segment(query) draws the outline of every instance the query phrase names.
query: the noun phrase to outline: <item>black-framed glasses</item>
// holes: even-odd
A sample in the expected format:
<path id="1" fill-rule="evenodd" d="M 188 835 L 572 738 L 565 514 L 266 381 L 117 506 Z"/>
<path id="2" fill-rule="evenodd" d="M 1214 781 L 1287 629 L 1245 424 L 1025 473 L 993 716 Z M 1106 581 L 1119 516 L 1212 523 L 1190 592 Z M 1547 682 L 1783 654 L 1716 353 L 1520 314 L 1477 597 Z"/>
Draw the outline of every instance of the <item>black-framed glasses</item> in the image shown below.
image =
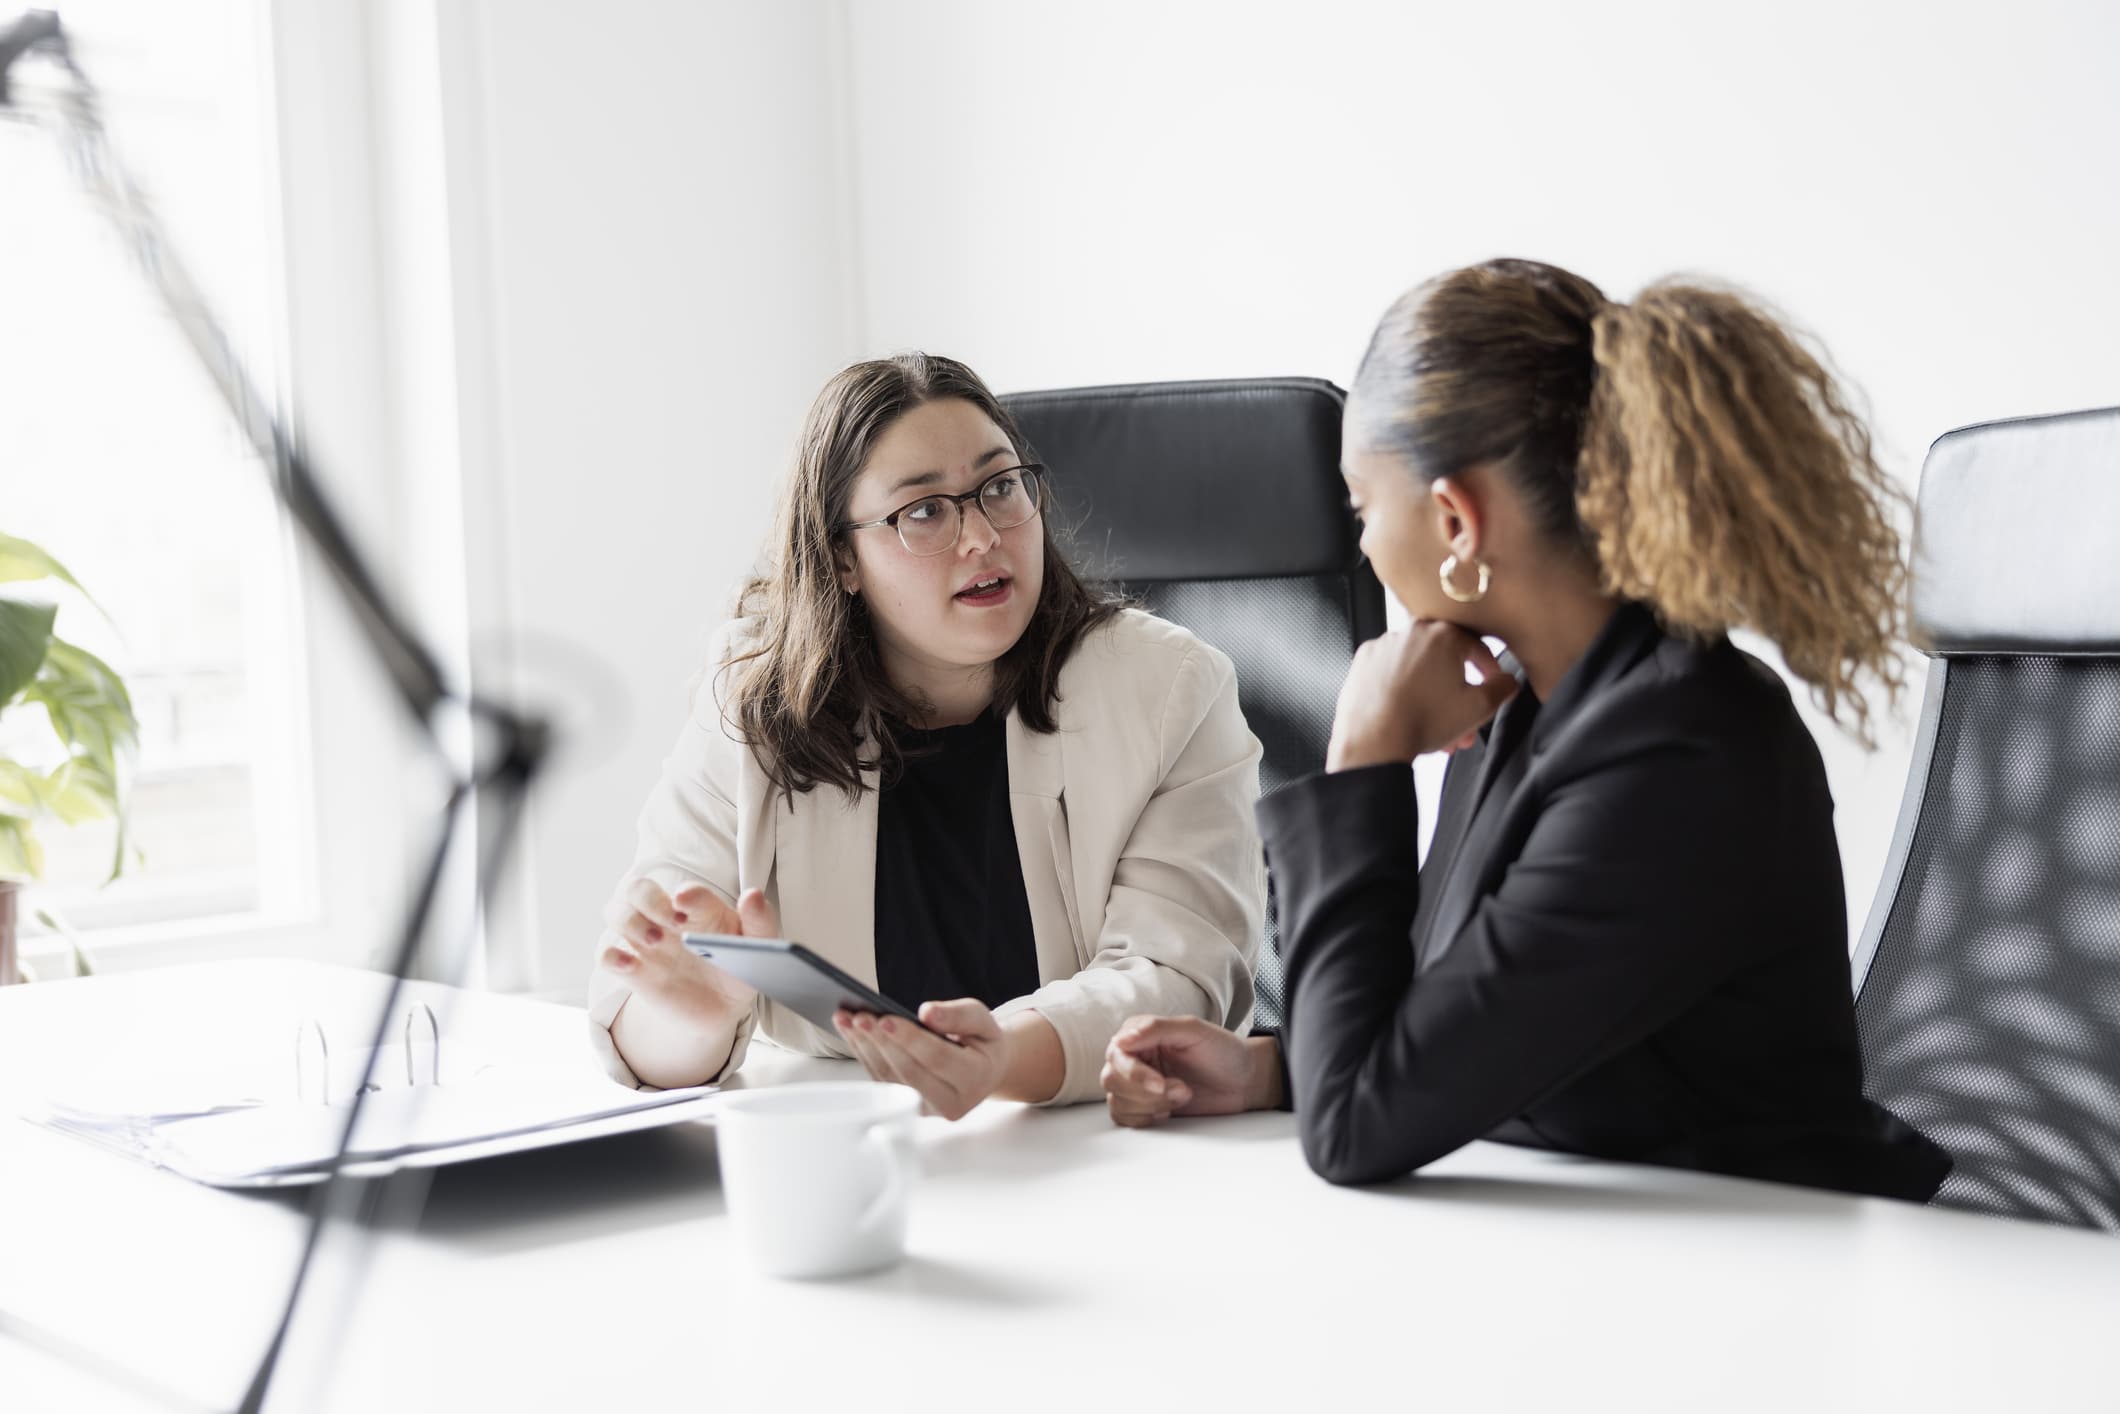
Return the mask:
<path id="1" fill-rule="evenodd" d="M 925 558 L 953 550 L 960 537 L 967 503 L 976 504 L 997 533 L 1023 525 L 1037 515 L 1041 505 L 1044 466 L 1026 463 L 995 472 L 970 491 L 961 494 L 937 493 L 912 501 L 880 519 L 838 525 L 841 532 L 888 526 L 894 528 L 908 553 Z"/>

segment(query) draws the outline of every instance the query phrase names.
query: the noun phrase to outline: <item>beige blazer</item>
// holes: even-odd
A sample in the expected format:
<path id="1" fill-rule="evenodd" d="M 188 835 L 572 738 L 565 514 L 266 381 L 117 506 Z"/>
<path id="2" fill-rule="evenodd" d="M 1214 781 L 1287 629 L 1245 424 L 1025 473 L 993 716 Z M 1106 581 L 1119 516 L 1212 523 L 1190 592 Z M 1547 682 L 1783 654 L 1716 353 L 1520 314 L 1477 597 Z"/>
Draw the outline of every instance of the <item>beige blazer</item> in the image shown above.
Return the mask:
<path id="1" fill-rule="evenodd" d="M 1251 973 L 1262 925 L 1267 880 L 1254 817 L 1261 747 L 1241 716 L 1231 660 L 1181 627 L 1129 609 L 1086 636 L 1060 673 L 1055 734 L 1034 734 L 1012 711 L 1005 726 L 1011 810 L 1032 920 L 1042 986 L 996 1010 L 1000 1016 L 1035 1008 L 1062 1040 L 1066 1074 L 1055 1104 L 1096 1098 L 1104 1048 L 1122 1021 L 1139 1013 L 1190 1014 L 1242 1030 L 1254 1002 Z M 639 818 L 637 854 L 617 893 L 644 874 L 669 891 L 698 880 L 730 900 L 755 886 L 777 905 L 784 932 L 871 986 L 876 980 L 873 902 L 878 807 L 874 773 L 856 801 L 827 786 L 785 800 L 773 792 L 753 751 L 730 735 L 710 671 L 694 687 L 692 712 Z M 727 1072 L 739 1066 L 755 1030 L 782 1047 L 813 1055 L 847 1056 L 837 1037 L 764 998 L 739 1027 Z M 630 993 L 622 977 L 599 967 L 590 986 L 591 1041 L 613 1078 L 637 1086 L 608 1029 Z"/>

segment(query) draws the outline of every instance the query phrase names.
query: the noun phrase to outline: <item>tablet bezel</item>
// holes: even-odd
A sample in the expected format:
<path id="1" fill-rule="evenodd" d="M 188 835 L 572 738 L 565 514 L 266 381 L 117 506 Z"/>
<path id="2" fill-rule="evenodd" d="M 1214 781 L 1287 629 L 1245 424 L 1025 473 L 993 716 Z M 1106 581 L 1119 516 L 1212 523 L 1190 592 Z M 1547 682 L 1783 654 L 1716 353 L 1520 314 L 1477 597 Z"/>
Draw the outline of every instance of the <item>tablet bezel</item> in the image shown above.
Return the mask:
<path id="1" fill-rule="evenodd" d="M 715 933 L 686 933 L 682 940 L 686 948 L 826 1031 L 837 1034 L 832 1019 L 838 1009 L 899 1017 L 946 1041 L 950 1039 L 921 1022 L 915 1011 L 871 988 L 799 943 L 781 939 L 765 939 Z"/>

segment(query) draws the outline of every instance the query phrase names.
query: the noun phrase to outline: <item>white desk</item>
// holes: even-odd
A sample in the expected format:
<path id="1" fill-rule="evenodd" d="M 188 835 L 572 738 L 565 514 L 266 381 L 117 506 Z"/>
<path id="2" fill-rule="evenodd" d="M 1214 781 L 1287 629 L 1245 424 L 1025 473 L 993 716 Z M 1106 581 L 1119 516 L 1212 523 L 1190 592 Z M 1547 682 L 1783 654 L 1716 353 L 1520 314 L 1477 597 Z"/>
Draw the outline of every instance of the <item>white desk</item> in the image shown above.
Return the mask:
<path id="1" fill-rule="evenodd" d="M 1414 1180 L 1367 1190 L 1332 1189 L 1303 1166 L 1290 1116 L 1270 1114 L 1122 1132 L 1091 1106 L 1051 1113 L 992 1103 L 958 1125 L 923 1120 L 927 1175 L 916 1196 L 911 1259 L 894 1272 L 838 1283 L 784 1283 L 751 1276 L 731 1248 L 706 1125 L 691 1124 L 437 1171 L 418 1216 L 385 1218 L 348 1323 L 337 1300 L 360 1251 L 332 1252 L 299 1327 L 277 1408 L 347 1410 L 996 1407 L 1562 1409 L 2120 1409 L 2120 1375 L 2105 1345 L 2120 1314 L 2120 1248 L 2109 1237 L 1760 1184 L 1476 1144 Z M 140 1361 L 208 1397 L 231 1403 L 274 1315 L 300 1228 L 298 1199 L 216 1193 L 12 1120 L 0 1126 L 0 1307 Z M 25 1053 L 54 1055 L 47 1018 L 65 1012 L 78 1044 L 89 988 L 61 1007 L 65 986 L 0 992 L 0 1074 L 20 1075 Z M 0 1390 L 74 1386 L 119 1408 L 119 1391 L 65 1373 L 0 1335 Z M 746 1083 L 842 1076 L 842 1067 L 759 1051 Z M 526 1044 L 581 1045 L 579 1015 L 554 1007 Z"/>

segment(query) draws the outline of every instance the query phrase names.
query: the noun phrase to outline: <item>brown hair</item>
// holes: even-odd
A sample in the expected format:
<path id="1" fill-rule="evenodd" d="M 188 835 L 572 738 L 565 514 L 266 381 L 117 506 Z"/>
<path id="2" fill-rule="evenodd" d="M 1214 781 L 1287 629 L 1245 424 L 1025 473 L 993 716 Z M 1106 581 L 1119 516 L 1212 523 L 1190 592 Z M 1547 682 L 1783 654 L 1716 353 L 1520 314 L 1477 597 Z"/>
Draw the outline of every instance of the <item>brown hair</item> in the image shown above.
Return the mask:
<path id="1" fill-rule="evenodd" d="M 1739 292 L 1673 281 L 1655 283 L 1628 305 L 1612 303 L 1589 281 L 1547 264 L 1506 258 L 1454 271 L 1404 295 L 1381 320 L 1357 378 L 1358 439 L 1401 454 L 1429 481 L 1492 461 L 1527 498 L 1543 530 L 1592 558 L 1606 591 L 1647 604 L 1671 631 L 1705 642 L 1747 626 L 1777 643 L 1791 672 L 1811 686 L 1824 711 L 1874 746 L 1866 678 L 1895 699 L 1906 683 L 1896 645 L 1903 632 L 1907 570 L 1897 523 L 1907 498 L 1878 465 L 1869 433 L 1826 364 L 1779 320 Z"/>
<path id="2" fill-rule="evenodd" d="M 903 415 L 926 402 L 955 398 L 971 403 L 1005 434 L 1020 462 L 1034 455 L 1010 415 L 970 367 L 944 356 L 910 353 L 851 365 L 828 382 L 810 409 L 762 569 L 740 590 L 736 612 L 748 622 L 722 668 L 737 671 L 726 711 L 739 738 L 754 748 L 772 784 L 791 796 L 824 783 L 858 796 L 866 769 L 893 775 L 902 757 L 899 734 L 925 707 L 888 681 L 863 597 L 845 592 L 838 571 L 850 490 L 882 434 Z M 1094 591 L 1075 574 L 1061 551 L 1049 497 L 1040 515 L 1044 562 L 1042 590 L 1024 634 L 994 665 L 993 709 L 1017 712 L 1033 731 L 1053 732 L 1059 672 L 1083 635 L 1116 613 L 1122 601 Z"/>

